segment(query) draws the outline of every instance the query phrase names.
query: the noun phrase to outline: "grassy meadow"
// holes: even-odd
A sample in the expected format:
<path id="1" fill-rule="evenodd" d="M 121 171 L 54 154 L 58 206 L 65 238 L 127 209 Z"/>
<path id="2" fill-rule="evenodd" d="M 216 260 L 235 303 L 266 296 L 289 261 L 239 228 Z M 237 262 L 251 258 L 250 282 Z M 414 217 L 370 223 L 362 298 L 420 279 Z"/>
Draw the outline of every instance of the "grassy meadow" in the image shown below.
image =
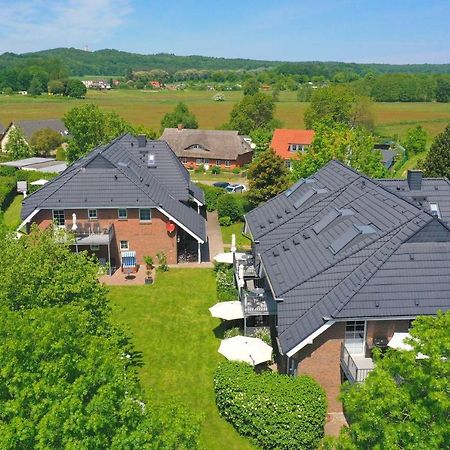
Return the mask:
<path id="1" fill-rule="evenodd" d="M 162 116 L 173 109 L 179 100 L 185 102 L 198 118 L 200 128 L 213 129 L 225 123 L 234 104 L 242 98 L 242 92 L 225 92 L 225 102 L 216 102 L 212 100 L 214 92 L 208 91 L 160 91 L 114 90 L 107 92 L 90 91 L 85 100 L 44 96 L 33 98 L 19 95 L 9 96 L 0 96 L 0 123 L 6 124 L 13 120 L 28 119 L 61 118 L 72 107 L 88 102 L 96 103 L 105 110 L 115 110 L 129 122 L 135 124 L 143 124 L 158 131 Z M 376 103 L 374 109 L 377 131 L 380 135 L 393 136 L 402 136 L 409 127 L 421 124 L 432 137 L 441 132 L 450 120 L 450 103 Z M 276 115 L 287 128 L 303 128 L 303 114 L 308 104 L 296 102 L 296 92 L 285 91 L 280 93 L 280 99 L 276 107 Z"/>

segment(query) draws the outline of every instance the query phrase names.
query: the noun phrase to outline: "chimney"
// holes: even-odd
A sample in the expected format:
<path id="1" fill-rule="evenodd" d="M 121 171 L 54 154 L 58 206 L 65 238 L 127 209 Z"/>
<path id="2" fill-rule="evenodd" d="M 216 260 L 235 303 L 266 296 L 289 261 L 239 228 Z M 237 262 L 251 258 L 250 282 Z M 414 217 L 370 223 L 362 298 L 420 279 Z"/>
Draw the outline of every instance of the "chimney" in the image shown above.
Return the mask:
<path id="1" fill-rule="evenodd" d="M 181 123 L 179 123 L 177 127 L 178 131 L 182 131 L 184 127 L 185 126 Z"/>
<path id="2" fill-rule="evenodd" d="M 409 169 L 407 173 L 407 179 L 408 185 L 410 190 L 421 190 L 422 182 L 422 171 L 420 170 L 413 170 Z"/>
<path id="3" fill-rule="evenodd" d="M 144 135 L 138 135 L 137 137 L 138 147 L 141 148 L 145 147 L 146 145 L 146 136 Z"/>

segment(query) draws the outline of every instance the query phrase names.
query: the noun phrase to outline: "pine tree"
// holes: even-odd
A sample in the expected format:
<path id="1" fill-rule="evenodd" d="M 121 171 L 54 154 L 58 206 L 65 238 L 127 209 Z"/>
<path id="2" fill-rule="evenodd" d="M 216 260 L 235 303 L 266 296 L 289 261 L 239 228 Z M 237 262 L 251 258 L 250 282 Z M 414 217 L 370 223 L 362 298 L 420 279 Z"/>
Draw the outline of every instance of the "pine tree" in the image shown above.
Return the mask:
<path id="1" fill-rule="evenodd" d="M 443 132 L 436 136 L 424 162 L 423 168 L 427 177 L 445 177 L 450 178 L 450 125 L 449 123 Z"/>
<path id="2" fill-rule="evenodd" d="M 269 149 L 260 153 L 249 168 L 248 172 L 249 188 L 248 198 L 251 204 L 255 206 L 268 200 L 274 197 L 287 188 L 289 184 L 289 175 L 283 160 L 275 153 L 273 149 Z"/>

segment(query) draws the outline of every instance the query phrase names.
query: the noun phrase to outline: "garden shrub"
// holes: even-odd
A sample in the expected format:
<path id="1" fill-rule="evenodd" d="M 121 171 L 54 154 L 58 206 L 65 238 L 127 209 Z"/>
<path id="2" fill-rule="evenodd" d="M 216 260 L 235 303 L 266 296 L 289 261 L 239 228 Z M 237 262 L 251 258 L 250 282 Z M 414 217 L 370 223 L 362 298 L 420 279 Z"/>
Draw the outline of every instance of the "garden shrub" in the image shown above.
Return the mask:
<path id="1" fill-rule="evenodd" d="M 221 169 L 220 166 L 213 166 L 211 169 L 211 173 L 214 174 L 219 174 L 221 173 Z"/>
<path id="2" fill-rule="evenodd" d="M 228 227 L 229 226 L 232 224 L 231 218 L 229 216 L 219 217 L 219 225 L 222 226 Z"/>
<path id="3" fill-rule="evenodd" d="M 272 341 L 270 331 L 270 329 L 265 327 L 259 327 L 254 331 L 253 336 L 260 339 L 269 345 L 272 345 Z"/>
<path id="4" fill-rule="evenodd" d="M 234 197 L 239 205 L 240 208 L 243 214 L 244 214 L 248 212 L 253 208 L 250 203 L 248 199 L 248 196 L 246 192 L 241 192 L 243 193 L 237 193 L 233 194 Z"/>
<path id="5" fill-rule="evenodd" d="M 204 165 L 202 164 L 200 165 L 196 168 L 195 168 L 194 172 L 197 173 L 204 173 L 206 170 Z"/>
<path id="6" fill-rule="evenodd" d="M 223 189 L 212 186 L 201 184 L 197 184 L 203 191 L 205 195 L 205 201 L 206 207 L 209 212 L 213 211 L 217 209 L 217 204 L 218 198 L 226 194 L 226 193 Z"/>
<path id="7" fill-rule="evenodd" d="M 56 153 L 55 157 L 57 161 L 65 161 L 66 159 L 66 152 L 64 148 L 62 147 L 60 147 L 56 149 Z"/>
<path id="8" fill-rule="evenodd" d="M 224 335 L 224 337 L 225 339 L 233 337 L 242 335 L 241 330 L 239 327 L 235 327 L 225 330 Z"/>
<path id="9" fill-rule="evenodd" d="M 236 167 L 232 170 L 233 175 L 234 174 L 238 174 L 240 173 L 240 169 Z"/>
<path id="10" fill-rule="evenodd" d="M 157 270 L 160 272 L 167 272 L 169 269 L 167 262 L 167 257 L 165 253 L 161 251 L 157 253 L 156 256 L 158 260 L 158 265 Z"/>
<path id="11" fill-rule="evenodd" d="M 272 372 L 255 373 L 252 367 L 245 363 L 223 362 L 217 368 L 214 377 L 214 384 L 217 404 L 220 414 L 235 427 L 240 434 L 247 437 L 258 446 L 265 449 L 308 450 L 316 449 L 323 435 L 327 407 L 326 396 L 322 387 L 314 380 L 308 376 L 293 377 Z"/>
<path id="12" fill-rule="evenodd" d="M 234 279 L 234 273 L 232 267 L 228 266 L 229 267 L 216 271 L 216 277 L 217 297 L 219 301 L 228 301 L 237 300 L 238 292 L 235 286 Z"/>
<path id="13" fill-rule="evenodd" d="M 228 194 L 222 196 L 218 198 L 217 203 L 217 208 L 219 220 L 222 217 L 229 217 L 233 223 L 240 220 L 243 218 L 243 211 L 240 205 L 235 196 L 237 194 Z"/>

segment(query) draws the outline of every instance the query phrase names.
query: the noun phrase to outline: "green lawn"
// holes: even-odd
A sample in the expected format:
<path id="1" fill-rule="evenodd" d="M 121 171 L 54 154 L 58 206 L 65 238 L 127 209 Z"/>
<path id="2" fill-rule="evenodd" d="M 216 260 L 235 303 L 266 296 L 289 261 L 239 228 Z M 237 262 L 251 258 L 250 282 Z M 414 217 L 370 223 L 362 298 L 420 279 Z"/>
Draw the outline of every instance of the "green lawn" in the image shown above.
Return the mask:
<path id="1" fill-rule="evenodd" d="M 172 399 L 180 400 L 192 411 L 203 415 L 201 439 L 201 448 L 208 450 L 237 449 L 244 450 L 253 448 L 245 439 L 239 436 L 232 426 L 219 416 L 215 403 L 212 379 L 215 368 L 222 357 L 217 352 L 220 342 L 214 331 L 220 324 L 220 320 L 211 317 L 207 308 L 216 302 L 214 272 L 209 269 L 171 269 L 168 273 L 158 274 L 156 282 L 153 286 L 124 286 L 110 288 L 110 296 L 114 309 L 114 318 L 127 327 L 133 337 L 136 350 L 143 352 L 144 367 L 140 371 L 141 380 L 150 401 L 157 403 L 164 403 Z"/>
<path id="2" fill-rule="evenodd" d="M 6 226 L 9 230 L 15 230 L 20 224 L 21 203 L 23 199 L 23 195 L 17 195 L 13 201 L 10 205 L 6 210 L 4 214 L 4 222 Z"/>
<path id="3" fill-rule="evenodd" d="M 244 223 L 242 222 L 237 222 L 227 227 L 221 226 L 222 238 L 225 245 L 231 246 L 231 241 L 233 232 L 236 236 L 236 244 L 237 248 L 245 248 L 251 246 L 251 241 L 242 234 Z"/>
<path id="4" fill-rule="evenodd" d="M 393 175 L 393 178 L 405 178 L 407 174 L 407 170 L 412 169 L 418 168 L 418 164 L 419 160 L 424 160 L 427 154 L 427 151 L 424 152 L 413 155 L 407 160 L 405 162 Z"/>

